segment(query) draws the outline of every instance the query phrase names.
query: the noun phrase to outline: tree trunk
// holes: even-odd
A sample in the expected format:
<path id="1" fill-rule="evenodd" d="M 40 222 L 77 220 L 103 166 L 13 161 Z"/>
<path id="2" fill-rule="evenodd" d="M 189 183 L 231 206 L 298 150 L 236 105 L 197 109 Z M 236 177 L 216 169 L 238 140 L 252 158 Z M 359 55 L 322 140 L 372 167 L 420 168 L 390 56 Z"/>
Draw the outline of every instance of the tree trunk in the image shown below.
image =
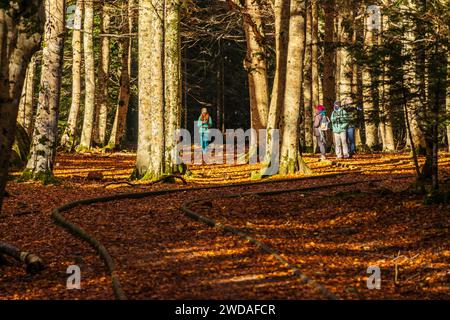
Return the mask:
<path id="1" fill-rule="evenodd" d="M 39 47 L 43 27 L 44 13 L 42 1 L 32 0 L 25 5 L 20 2 L 16 4 L 15 8 L 0 9 L 0 213 L 8 174 L 10 154 L 15 135 L 16 123 L 20 96 L 24 81 L 27 66 L 33 54 Z M 17 24 L 12 23 L 19 21 Z"/>
<path id="2" fill-rule="evenodd" d="M 137 157 L 135 175 L 136 178 L 155 179 L 159 178 L 163 172 L 164 164 L 163 160 L 164 154 L 164 87 L 163 80 L 164 76 L 162 63 L 164 54 L 163 49 L 164 27 L 163 23 L 164 9 L 164 0 L 139 0 L 139 29 L 138 33 L 139 45 L 139 127 Z"/>
<path id="3" fill-rule="evenodd" d="M 323 78 L 323 102 L 325 107 L 331 112 L 335 99 L 336 101 L 336 83 L 335 74 L 336 62 L 334 36 L 335 7 L 336 5 L 335 0 L 324 0 L 323 5 L 325 25 L 324 44 Z"/>
<path id="4" fill-rule="evenodd" d="M 305 27 L 306 5 L 304 1 L 300 0 L 291 0 L 290 7 L 289 36 L 286 73 L 286 80 L 285 93 L 285 97 L 282 113 L 282 138 L 280 160 L 280 174 L 307 173 L 312 172 L 306 165 L 300 155 L 298 129 L 300 113 L 299 109 L 303 79 L 303 61 L 305 46 Z"/>
<path id="5" fill-rule="evenodd" d="M 314 106 L 312 102 L 312 63 L 311 59 L 312 43 L 311 41 L 312 37 L 311 35 L 312 27 L 311 1 L 309 1 L 307 6 L 306 31 L 306 38 L 305 59 L 304 64 L 305 76 L 303 84 L 304 126 L 304 148 L 310 153 L 313 149 L 313 125 Z"/>
<path id="6" fill-rule="evenodd" d="M 274 141 L 271 130 L 278 128 L 278 118 L 283 107 L 286 82 L 286 73 L 287 47 L 289 27 L 289 16 L 290 0 L 275 0 L 274 8 L 275 22 L 275 40 L 276 66 L 274 80 L 273 84 L 268 116 L 267 125 L 266 146 L 265 155 L 261 172 L 262 177 L 268 174 L 267 167 L 271 164 L 274 148 L 274 143 L 279 143 L 279 141 Z"/>
<path id="7" fill-rule="evenodd" d="M 369 58 L 366 60 L 369 61 L 363 68 L 362 72 L 363 90 L 364 123 L 365 127 L 366 145 L 372 149 L 377 147 L 379 143 L 378 130 L 378 111 L 375 99 L 373 78 L 372 75 L 372 67 Z M 369 19 L 366 18 L 364 44 L 368 58 L 373 52 L 374 35 L 368 24 Z"/>
<path id="8" fill-rule="evenodd" d="M 120 80 L 119 97 L 112 129 L 108 146 L 112 149 L 117 149 L 121 145 L 126 129 L 126 122 L 130 96 L 130 80 L 131 72 L 130 68 L 131 64 L 131 37 L 123 37 L 119 43 L 119 51 L 121 55 L 121 69 Z M 122 29 L 122 33 L 132 33 L 133 21 L 133 9 L 135 4 L 134 1 L 128 1 L 128 19 L 123 19 Z M 125 12 L 125 6 L 124 4 L 122 12 Z"/>
<path id="9" fill-rule="evenodd" d="M 46 0 L 45 4 L 47 13 L 45 27 L 44 38 L 45 44 L 42 55 L 42 67 L 40 85 L 40 91 L 35 125 L 30 152 L 30 157 L 23 175 L 23 179 L 32 179 L 41 180 L 46 183 L 53 179 L 53 165 L 56 152 L 60 92 L 61 86 L 65 26 L 65 7 L 64 0 Z"/>
<path id="10" fill-rule="evenodd" d="M 61 138 L 61 146 L 67 150 L 72 151 L 74 147 L 77 134 L 77 128 L 81 97 L 81 73 L 82 51 L 82 40 L 81 35 L 84 0 L 77 0 L 74 18 L 74 22 L 72 40 L 72 99 L 66 128 Z"/>
<path id="11" fill-rule="evenodd" d="M 35 87 L 34 83 L 36 74 L 36 54 L 34 54 L 27 68 L 25 80 L 19 105 L 19 109 L 17 121 L 24 128 L 30 138 L 33 131 L 34 121 L 33 123 L 34 109 L 34 99 Z"/>
<path id="12" fill-rule="evenodd" d="M 395 151 L 395 145 L 393 128 L 392 117 L 392 111 L 390 105 L 388 96 L 390 92 L 390 77 L 388 71 L 386 67 L 386 58 L 383 58 L 382 65 L 381 83 L 380 110 L 380 129 L 382 140 L 383 146 L 383 150 L 388 152 Z M 378 39 L 379 46 L 383 46 L 383 41 L 384 31 L 387 27 L 387 16 L 383 16 L 382 19 L 383 24 Z"/>
<path id="13" fill-rule="evenodd" d="M 319 31 L 319 12 L 318 0 L 311 0 L 311 9 L 310 13 L 311 27 L 311 99 L 312 115 L 314 115 L 315 109 L 320 103 L 320 92 L 319 67 L 318 69 L 319 62 L 319 58 L 318 51 L 319 47 L 318 43 L 319 39 L 318 37 Z M 316 139 L 313 139 L 313 151 L 317 150 L 316 149 Z"/>
<path id="14" fill-rule="evenodd" d="M 83 124 L 80 143 L 78 150 L 82 152 L 90 149 L 92 145 L 95 113 L 95 63 L 94 59 L 93 36 L 94 10 L 94 4 L 93 0 L 85 0 L 84 7 L 84 26 L 83 41 L 84 49 L 85 71 L 85 99 Z"/>
<path id="15" fill-rule="evenodd" d="M 176 171 L 175 159 L 177 153 L 175 135 L 180 120 L 181 102 L 180 87 L 181 89 L 181 63 L 180 14 L 180 0 L 166 0 L 165 25 L 165 33 L 164 37 L 165 41 L 165 73 L 164 77 L 165 89 L 165 104 L 164 121 L 165 145 L 164 149 L 165 153 L 165 158 L 164 173 L 171 174 Z"/>
<path id="16" fill-rule="evenodd" d="M 448 86 L 446 86 L 446 110 L 448 115 L 450 115 L 450 90 Z M 448 123 L 446 128 L 447 130 L 447 138 L 448 150 L 450 153 L 450 121 L 446 122 Z M 449 70 L 450 66 L 450 55 L 448 52 L 447 54 L 447 83 L 449 83 L 450 79 L 450 74 L 448 70 Z"/>
<path id="17" fill-rule="evenodd" d="M 98 78 L 96 90 L 96 119 L 95 123 L 96 127 L 94 131 L 94 140 L 97 145 L 104 146 L 106 139 L 106 133 L 108 109 L 107 103 L 108 93 L 109 66 L 110 62 L 110 40 L 108 36 L 101 36 L 100 55 L 98 71 Z M 100 31 L 102 33 L 109 33 L 110 23 L 110 5 L 105 1 L 102 6 L 101 26 Z M 126 61 L 127 65 L 128 61 Z"/>
<path id="18" fill-rule="evenodd" d="M 248 16 L 243 18 L 244 29 L 246 37 L 247 53 L 245 60 L 245 68 L 248 74 L 251 120 L 251 128 L 257 130 L 266 128 L 269 105 L 267 66 L 266 54 L 265 49 L 258 36 L 264 37 L 264 30 L 261 15 L 261 10 L 258 3 L 253 0 L 246 0 L 246 7 Z M 250 145 L 250 154 L 257 151 L 257 134 L 252 135 Z M 257 29 L 258 35 L 254 29 Z"/>

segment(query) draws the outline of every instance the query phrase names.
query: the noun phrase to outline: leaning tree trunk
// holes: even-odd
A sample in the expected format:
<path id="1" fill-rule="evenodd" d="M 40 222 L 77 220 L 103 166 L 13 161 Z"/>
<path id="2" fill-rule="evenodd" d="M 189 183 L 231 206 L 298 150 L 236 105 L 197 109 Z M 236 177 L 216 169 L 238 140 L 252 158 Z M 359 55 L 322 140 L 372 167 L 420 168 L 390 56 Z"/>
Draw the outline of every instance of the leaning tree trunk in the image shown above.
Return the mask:
<path id="1" fill-rule="evenodd" d="M 298 131 L 298 127 L 300 114 L 300 104 L 303 76 L 303 61 L 305 46 L 305 27 L 306 5 L 304 1 L 300 0 L 291 0 L 290 8 L 289 37 L 287 56 L 286 80 L 285 93 L 285 98 L 282 113 L 281 124 L 282 122 L 282 138 L 280 158 L 280 174 L 306 173 L 310 173 L 311 171 L 304 162 L 300 155 Z"/>
<path id="2" fill-rule="evenodd" d="M 164 65 L 165 77 L 164 81 L 165 87 L 165 117 L 164 130 L 165 140 L 164 144 L 165 158 L 164 173 L 171 174 L 176 171 L 175 161 L 177 152 L 175 136 L 176 130 L 180 121 L 181 101 L 181 52 L 180 29 L 180 0 L 166 0 L 165 31 L 164 40 L 165 38 L 165 67 Z"/>
<path id="3" fill-rule="evenodd" d="M 263 24 L 261 16 L 261 10 L 258 4 L 253 0 L 246 0 L 247 15 L 244 16 L 243 23 L 246 37 L 247 51 L 245 62 L 245 67 L 248 75 L 251 119 L 251 128 L 257 130 L 266 128 L 269 105 L 267 69 L 267 62 L 266 51 L 263 45 L 264 33 Z M 251 134 L 250 148 L 249 155 L 257 151 L 258 134 Z"/>
<path id="4" fill-rule="evenodd" d="M 72 96 L 71 105 L 68 118 L 67 125 L 61 138 L 61 146 L 67 150 L 72 151 L 74 147 L 77 133 L 77 128 L 81 97 L 81 72 L 82 50 L 82 42 L 81 33 L 83 13 L 84 0 L 77 0 L 75 9 L 72 42 Z"/>
<path id="5" fill-rule="evenodd" d="M 98 70 L 98 78 L 96 90 L 96 118 L 93 139 L 96 145 L 102 146 L 105 144 L 106 138 L 106 133 L 108 109 L 107 105 L 109 72 L 110 56 L 110 41 L 108 36 L 101 36 L 100 52 L 100 56 Z M 101 25 L 100 33 L 105 34 L 109 33 L 110 17 L 110 5 L 105 1 L 102 6 Z"/>
<path id="6" fill-rule="evenodd" d="M 82 152 L 90 149 L 92 143 L 93 137 L 95 110 L 95 64 L 94 59 L 93 36 L 94 8 L 93 0 L 85 0 L 84 7 L 84 31 L 83 36 L 85 68 L 85 100 L 83 124 L 80 143 L 78 150 Z"/>
<path id="7" fill-rule="evenodd" d="M 27 5 L 18 2 L 14 8 L 0 9 L 0 213 L 2 204 L 8 173 L 10 155 L 15 135 L 16 123 L 20 96 L 24 81 L 27 66 L 34 52 L 38 50 L 41 38 L 43 24 L 44 8 L 41 1 L 35 0 L 27 1 Z M 13 21 L 21 21 L 15 25 Z"/>
<path id="8" fill-rule="evenodd" d="M 127 36 L 123 36 L 119 43 L 119 50 L 121 57 L 121 66 L 120 81 L 119 96 L 113 125 L 108 145 L 108 148 L 115 150 L 120 147 L 123 138 L 125 134 L 127 114 L 129 105 L 130 93 L 130 78 L 131 72 L 130 68 L 131 64 L 130 62 L 131 58 L 131 38 Z M 123 4 L 122 12 L 127 11 L 128 19 L 123 19 L 122 26 L 122 33 L 132 33 L 133 21 L 133 16 L 134 0 L 132 1 L 128 1 L 127 5 Z"/>
<path id="9" fill-rule="evenodd" d="M 34 84 L 36 73 L 36 52 L 33 56 L 27 68 L 25 80 L 23 87 L 22 94 L 20 99 L 18 116 L 17 120 L 20 125 L 24 128 L 30 138 L 33 131 L 34 101 L 35 86 Z"/>
<path id="10" fill-rule="evenodd" d="M 324 17 L 325 23 L 324 46 L 323 76 L 323 102 L 325 106 L 330 111 L 336 98 L 336 87 L 335 70 L 336 66 L 335 55 L 334 30 L 335 10 L 336 5 L 335 0 L 325 0 L 323 3 Z"/>
<path id="11" fill-rule="evenodd" d="M 31 179 L 40 180 L 46 183 L 53 179 L 53 165 L 56 153 L 60 90 L 61 88 L 61 78 L 63 58 L 65 23 L 65 0 L 46 0 L 45 4 L 47 12 L 44 35 L 45 45 L 43 48 L 39 98 L 35 125 L 30 152 L 30 157 L 23 175 L 23 179 Z"/>
<path id="12" fill-rule="evenodd" d="M 157 179 L 162 175 L 164 166 L 164 96 L 163 51 L 164 25 L 162 18 L 164 15 L 164 0 L 139 0 L 139 29 L 138 33 L 139 51 L 139 127 L 136 169 L 134 175 L 137 178 L 150 179 Z"/>
<path id="13" fill-rule="evenodd" d="M 274 8 L 275 22 L 275 40 L 276 66 L 269 109 L 267 124 L 266 147 L 264 159 L 261 171 L 261 177 L 276 173 L 266 170 L 270 167 L 272 160 L 278 160 L 273 158 L 273 151 L 275 147 L 274 143 L 279 143 L 279 141 L 275 141 L 272 130 L 277 129 L 279 121 L 278 120 L 284 102 L 284 98 L 286 82 L 287 41 L 288 40 L 289 22 L 289 10 L 290 0 L 275 0 Z"/>

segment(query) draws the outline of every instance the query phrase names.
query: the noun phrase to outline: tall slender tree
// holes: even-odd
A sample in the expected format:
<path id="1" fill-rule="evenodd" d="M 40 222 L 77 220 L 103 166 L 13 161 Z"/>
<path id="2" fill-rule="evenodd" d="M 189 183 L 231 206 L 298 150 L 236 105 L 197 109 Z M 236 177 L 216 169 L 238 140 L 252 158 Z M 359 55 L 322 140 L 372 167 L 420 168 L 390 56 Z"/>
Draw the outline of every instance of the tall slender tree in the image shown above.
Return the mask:
<path id="1" fill-rule="evenodd" d="M 103 146 L 106 141 L 107 118 L 108 112 L 108 84 L 110 69 L 109 71 L 110 59 L 110 40 L 109 36 L 102 36 L 100 43 L 100 55 L 97 75 L 96 98 L 95 121 L 94 136 L 94 140 L 97 145 Z M 110 13 L 111 9 L 108 1 L 103 1 L 102 6 L 100 31 L 103 35 L 109 33 L 110 25 Z M 126 61 L 127 65 L 128 61 Z"/>
<path id="2" fill-rule="evenodd" d="M 324 39 L 323 48 L 324 52 L 323 65 L 323 103 L 328 110 L 332 109 L 333 104 L 336 99 L 336 82 L 335 75 L 336 61 L 335 38 L 335 32 L 336 0 L 323 0 L 322 5 L 324 13 Z"/>
<path id="3" fill-rule="evenodd" d="M 35 0 L 31 0 L 26 3 L 22 2 L 13 2 L 11 1 L 0 8 L 0 213 L 7 180 L 11 150 L 15 135 L 16 123 L 19 101 L 26 73 L 26 68 L 33 54 L 39 47 L 45 18 L 43 1 Z"/>
<path id="4" fill-rule="evenodd" d="M 164 37 L 165 41 L 164 52 L 165 61 L 164 74 L 164 82 L 165 86 L 164 95 L 165 100 L 164 125 L 164 132 L 165 136 L 164 147 L 164 173 L 172 173 L 176 171 L 175 158 L 177 153 L 175 136 L 176 130 L 179 126 L 181 115 L 181 52 L 180 29 L 180 0 L 166 0 L 165 11 L 165 20 Z"/>
<path id="5" fill-rule="evenodd" d="M 83 14 L 84 4 L 84 0 L 77 0 L 74 16 L 72 39 L 72 90 L 71 92 L 72 96 L 71 105 L 68 118 L 67 125 L 61 138 L 61 146 L 67 150 L 71 150 L 74 148 L 76 139 L 81 97 L 81 88 L 82 44 L 82 39 L 81 34 Z"/>
<path id="6" fill-rule="evenodd" d="M 153 179 L 160 177 L 164 169 L 164 82 L 163 62 L 164 54 L 163 46 L 164 32 L 164 0 L 139 0 L 139 19 L 138 26 L 139 56 L 139 125 L 138 144 L 136 166 L 134 176 L 138 178 Z"/>
<path id="7" fill-rule="evenodd" d="M 133 30 L 133 11 L 135 7 L 135 0 L 131 0 L 126 3 L 122 3 L 122 10 L 121 29 L 123 35 L 119 43 L 119 50 L 121 58 L 120 84 L 118 101 L 114 120 L 108 145 L 109 148 L 116 149 L 121 145 L 123 138 L 125 134 L 127 114 L 129 105 L 130 93 L 131 61 L 132 56 L 131 53 L 131 46 L 132 42 L 130 37 L 124 35 L 127 33 L 131 34 Z"/>
<path id="8" fill-rule="evenodd" d="M 19 124 L 23 127 L 30 137 L 33 131 L 34 121 L 34 105 L 35 83 L 37 60 L 37 52 L 32 57 L 31 61 L 28 65 L 25 79 L 20 100 L 18 116 L 17 120 Z"/>
<path id="9" fill-rule="evenodd" d="M 89 150 L 92 146 L 95 115 L 95 65 L 94 56 L 93 35 L 94 13 L 94 0 L 84 0 L 84 30 L 83 37 L 84 53 L 85 75 L 85 94 L 84 113 L 80 144 L 77 150 L 82 151 Z"/>
<path id="10" fill-rule="evenodd" d="M 280 159 L 280 174 L 305 173 L 310 173 L 311 171 L 305 163 L 300 155 L 298 129 L 300 114 L 300 100 L 303 78 L 303 61 L 305 46 L 305 28 L 306 6 L 305 1 L 299 0 L 291 0 L 290 7 L 289 34 L 289 38 L 287 54 L 286 81 L 285 92 L 283 109 L 282 110 L 282 135 Z"/>
<path id="11" fill-rule="evenodd" d="M 42 66 L 39 98 L 36 118 L 29 160 L 22 176 L 26 179 L 30 178 L 50 182 L 53 178 L 53 167 L 56 151 L 60 94 L 61 84 L 65 27 L 65 0 L 46 0 L 45 5 L 46 19 L 44 33 L 44 39 L 45 43 L 42 55 Z"/>

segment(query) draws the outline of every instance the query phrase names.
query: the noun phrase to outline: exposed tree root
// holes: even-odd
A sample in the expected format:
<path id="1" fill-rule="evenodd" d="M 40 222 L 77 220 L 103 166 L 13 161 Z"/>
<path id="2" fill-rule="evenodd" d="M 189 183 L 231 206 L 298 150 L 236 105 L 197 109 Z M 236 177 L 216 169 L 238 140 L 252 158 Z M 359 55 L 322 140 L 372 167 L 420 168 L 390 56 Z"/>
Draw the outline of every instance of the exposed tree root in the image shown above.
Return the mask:
<path id="1" fill-rule="evenodd" d="M 96 239 L 81 228 L 63 217 L 61 213 L 69 210 L 81 205 L 88 205 L 96 203 L 107 202 L 128 199 L 141 199 L 147 197 L 167 194 L 186 191 L 215 189 L 257 185 L 271 183 L 278 183 L 302 180 L 307 180 L 319 178 L 331 178 L 348 174 L 346 173 L 333 173 L 335 174 L 320 175 L 301 177 L 296 178 L 272 180 L 272 179 L 261 181 L 247 182 L 232 184 L 210 186 L 160 190 L 134 193 L 126 193 L 109 196 L 86 199 L 70 202 L 52 210 L 51 214 L 51 218 L 59 225 L 75 236 L 89 243 L 100 256 L 103 260 L 111 276 L 113 289 L 116 299 L 123 300 L 127 299 L 126 293 L 122 290 L 119 279 L 115 269 L 115 265 L 113 260 L 106 248 Z M 271 192 L 277 192 L 275 190 Z"/>
<path id="2" fill-rule="evenodd" d="M 44 263 L 42 259 L 36 255 L 28 252 L 22 251 L 16 247 L 7 243 L 0 242 L 0 254 L 4 254 L 12 257 L 18 261 L 25 263 L 27 273 L 34 274 L 39 273 L 44 267 Z"/>
<path id="3" fill-rule="evenodd" d="M 215 199 L 236 198 L 255 195 L 259 196 L 272 195 L 291 192 L 308 192 L 316 190 L 345 186 L 353 185 L 361 183 L 369 182 L 373 183 L 382 181 L 385 179 L 374 179 L 369 181 L 357 181 L 323 185 L 312 187 L 301 188 L 283 189 L 265 191 L 247 192 L 233 194 L 229 195 L 208 197 L 189 200 L 184 202 L 181 208 L 188 217 L 197 221 L 199 221 L 209 226 L 217 228 L 225 232 L 229 232 L 238 236 L 246 240 L 260 248 L 263 251 L 273 256 L 282 264 L 290 268 L 295 276 L 299 277 L 301 282 L 311 285 L 328 299 L 336 300 L 338 297 L 327 289 L 305 274 L 301 272 L 298 268 L 292 265 L 275 250 L 236 228 L 222 224 L 208 217 L 202 215 L 190 209 L 189 206 L 195 203 L 202 203 L 206 202 L 211 203 L 211 201 Z M 405 175 L 394 179 L 401 179 L 411 177 L 410 175 Z"/>

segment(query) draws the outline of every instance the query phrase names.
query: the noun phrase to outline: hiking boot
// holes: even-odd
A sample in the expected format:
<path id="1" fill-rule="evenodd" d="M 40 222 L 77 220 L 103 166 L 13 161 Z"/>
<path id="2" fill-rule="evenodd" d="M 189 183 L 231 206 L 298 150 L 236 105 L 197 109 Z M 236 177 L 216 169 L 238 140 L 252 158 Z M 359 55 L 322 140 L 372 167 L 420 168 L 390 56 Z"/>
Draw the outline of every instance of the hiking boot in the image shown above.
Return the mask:
<path id="1" fill-rule="evenodd" d="M 326 160 L 326 156 L 322 155 L 320 157 L 320 161 L 322 161 Z"/>

